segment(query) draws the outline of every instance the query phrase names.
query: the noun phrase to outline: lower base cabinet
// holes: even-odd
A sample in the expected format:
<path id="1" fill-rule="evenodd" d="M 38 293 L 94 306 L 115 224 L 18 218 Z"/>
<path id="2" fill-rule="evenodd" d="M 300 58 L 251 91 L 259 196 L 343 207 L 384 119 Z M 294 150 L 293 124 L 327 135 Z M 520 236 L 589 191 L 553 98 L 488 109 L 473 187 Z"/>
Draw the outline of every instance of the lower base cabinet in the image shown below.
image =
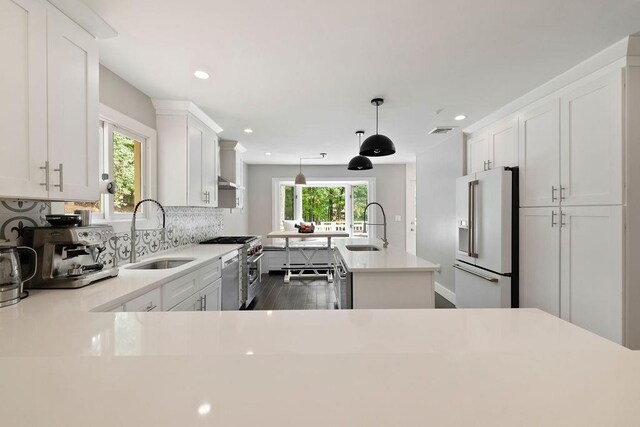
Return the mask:
<path id="1" fill-rule="evenodd" d="M 161 311 L 162 304 L 161 303 L 162 294 L 160 287 L 148 292 L 125 303 L 123 311 L 128 312 L 144 312 Z"/>
<path id="2" fill-rule="evenodd" d="M 170 311 L 221 311 L 221 279 L 219 279 L 207 286 L 202 290 L 192 295 L 169 310 Z"/>
<path id="3" fill-rule="evenodd" d="M 624 237 L 623 206 L 582 206 L 576 207 L 520 208 L 520 307 L 541 309 L 615 342 L 624 344 L 624 257 L 623 253 Z"/>

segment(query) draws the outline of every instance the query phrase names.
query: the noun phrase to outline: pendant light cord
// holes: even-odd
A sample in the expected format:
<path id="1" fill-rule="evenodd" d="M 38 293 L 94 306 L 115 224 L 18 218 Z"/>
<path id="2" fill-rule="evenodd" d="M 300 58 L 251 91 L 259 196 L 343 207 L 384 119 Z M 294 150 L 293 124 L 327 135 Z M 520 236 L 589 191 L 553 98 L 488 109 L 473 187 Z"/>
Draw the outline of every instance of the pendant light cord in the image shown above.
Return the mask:
<path id="1" fill-rule="evenodd" d="M 378 112 L 379 106 L 376 102 L 376 136 L 378 133 Z"/>

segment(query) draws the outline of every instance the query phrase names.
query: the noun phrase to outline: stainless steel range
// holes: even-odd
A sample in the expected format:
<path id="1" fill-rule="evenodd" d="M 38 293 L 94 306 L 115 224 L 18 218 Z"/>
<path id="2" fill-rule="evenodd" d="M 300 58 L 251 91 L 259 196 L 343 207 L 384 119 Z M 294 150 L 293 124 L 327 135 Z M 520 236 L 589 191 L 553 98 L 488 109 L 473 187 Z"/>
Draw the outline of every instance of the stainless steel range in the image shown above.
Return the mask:
<path id="1" fill-rule="evenodd" d="M 261 284 L 261 260 L 263 256 L 263 248 L 261 240 L 259 236 L 222 236 L 212 239 L 200 242 L 202 244 L 243 244 L 244 246 L 239 250 L 240 258 L 241 279 L 240 299 L 239 308 L 248 308 L 259 291 Z"/>

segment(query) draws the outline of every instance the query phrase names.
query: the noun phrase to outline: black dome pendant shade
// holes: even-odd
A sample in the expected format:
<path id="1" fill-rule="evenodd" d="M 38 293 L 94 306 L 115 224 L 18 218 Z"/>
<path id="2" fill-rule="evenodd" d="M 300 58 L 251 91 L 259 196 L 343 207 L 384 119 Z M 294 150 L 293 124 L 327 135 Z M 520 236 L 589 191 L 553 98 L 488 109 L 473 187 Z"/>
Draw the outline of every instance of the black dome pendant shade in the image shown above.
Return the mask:
<path id="1" fill-rule="evenodd" d="M 373 168 L 372 164 L 369 158 L 359 155 L 352 158 L 349 163 L 347 169 L 350 170 L 369 170 Z M 361 137 L 365 132 L 360 130 L 355 132 L 358 136 L 359 142 L 359 148 L 360 146 Z"/>
<path id="2" fill-rule="evenodd" d="M 360 148 L 360 155 L 371 157 L 386 156 L 394 154 L 396 152 L 394 144 L 391 139 L 384 135 L 378 134 L 378 107 L 384 103 L 384 100 L 380 98 L 371 99 L 371 103 L 376 106 L 376 134 L 371 136 L 366 139 Z"/>

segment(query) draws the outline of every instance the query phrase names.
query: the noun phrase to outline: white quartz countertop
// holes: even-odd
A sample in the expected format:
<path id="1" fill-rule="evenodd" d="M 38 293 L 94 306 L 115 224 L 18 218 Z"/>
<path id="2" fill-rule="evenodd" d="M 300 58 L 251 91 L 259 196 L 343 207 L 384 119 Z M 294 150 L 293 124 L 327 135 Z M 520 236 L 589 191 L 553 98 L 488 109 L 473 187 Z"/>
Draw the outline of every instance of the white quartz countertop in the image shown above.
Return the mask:
<path id="1" fill-rule="evenodd" d="M 640 425 L 640 355 L 537 309 L 434 310 L 430 309 L 384 310 L 177 312 L 123 313 L 92 312 L 155 286 L 234 249 L 237 245 L 199 245 L 167 252 L 161 256 L 195 257 L 198 261 L 168 272 L 123 270 L 120 277 L 81 289 L 34 292 L 28 299 L 0 311 L 0 417 L 2 426 L 170 426 L 181 425 L 262 426 L 381 426 L 398 425 L 505 426 L 574 425 L 579 426 Z"/>
<path id="2" fill-rule="evenodd" d="M 374 238 L 338 238 L 334 240 L 334 248 L 338 249 L 348 269 L 352 272 L 418 272 L 423 271 L 427 272 L 436 271 L 440 269 L 439 265 L 430 262 L 407 252 L 403 249 L 390 245 L 386 248 L 384 248 L 381 240 Z M 346 248 L 349 245 L 373 245 L 379 248 L 379 251 L 352 251 Z"/>
<path id="3" fill-rule="evenodd" d="M 154 259 L 167 257 L 193 259 L 193 261 L 172 269 L 160 270 L 142 270 L 128 269 L 126 265 L 120 265 L 118 277 L 106 279 L 78 289 L 44 290 L 30 290 L 30 296 L 19 303 L 0 310 L 0 324 L 4 316 L 18 314 L 24 311 L 30 314 L 38 311 L 53 312 L 65 312 L 78 311 L 82 312 L 107 310 L 145 293 L 191 271 L 197 270 L 207 263 L 243 246 L 234 244 L 223 245 L 214 244 L 212 245 L 195 245 L 187 246 L 162 252 L 157 255 L 143 258 L 137 264 L 145 263 Z"/>

